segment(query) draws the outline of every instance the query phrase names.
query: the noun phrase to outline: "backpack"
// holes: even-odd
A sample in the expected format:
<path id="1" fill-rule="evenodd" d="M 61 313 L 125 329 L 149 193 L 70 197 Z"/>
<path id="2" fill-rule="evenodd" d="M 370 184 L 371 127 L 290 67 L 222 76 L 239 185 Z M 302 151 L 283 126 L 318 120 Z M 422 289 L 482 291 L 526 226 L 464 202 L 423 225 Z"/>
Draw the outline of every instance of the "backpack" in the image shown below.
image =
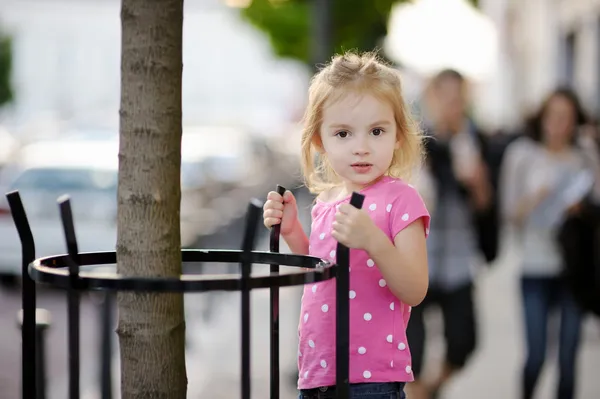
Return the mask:
<path id="1" fill-rule="evenodd" d="M 477 243 L 479 251 L 489 266 L 496 258 L 499 250 L 500 230 L 498 187 L 500 168 L 504 151 L 508 143 L 506 140 L 497 140 L 491 139 L 475 128 L 470 130 L 479 145 L 482 158 L 488 169 L 493 192 L 490 206 L 485 211 L 474 211 L 472 214 L 472 221 L 476 235 Z M 434 137 L 429 132 L 426 146 L 428 157 L 432 154 L 435 158 L 436 146 Z M 437 168 L 434 166 L 432 172 L 435 178 Z M 430 159 L 435 165 L 436 159 Z"/>
<path id="2" fill-rule="evenodd" d="M 584 309 L 600 317 L 600 248 L 598 244 L 600 239 L 600 207 L 587 200 L 582 205 L 581 211 L 574 215 L 569 215 L 563 222 L 559 229 L 557 237 L 564 264 L 563 276 L 576 301 Z"/>

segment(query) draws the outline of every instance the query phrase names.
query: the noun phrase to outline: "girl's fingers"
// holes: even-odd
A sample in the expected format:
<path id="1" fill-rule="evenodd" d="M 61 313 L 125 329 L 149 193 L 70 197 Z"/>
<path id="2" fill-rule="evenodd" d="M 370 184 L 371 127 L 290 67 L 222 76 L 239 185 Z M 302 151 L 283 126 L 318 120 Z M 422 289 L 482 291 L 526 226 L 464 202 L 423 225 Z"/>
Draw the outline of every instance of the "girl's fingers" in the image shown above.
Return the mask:
<path id="1" fill-rule="evenodd" d="M 281 219 L 283 216 L 283 212 L 282 210 L 274 209 L 268 209 L 264 211 L 263 216 L 265 218 L 272 218 Z"/>
<path id="2" fill-rule="evenodd" d="M 283 203 L 283 197 L 278 193 L 274 191 L 270 191 L 267 196 L 267 200 L 281 203 L 282 205 Z"/>
<path id="3" fill-rule="evenodd" d="M 264 220 L 264 224 L 267 228 L 271 228 L 273 226 L 281 223 L 281 219 L 279 218 L 265 218 Z"/>

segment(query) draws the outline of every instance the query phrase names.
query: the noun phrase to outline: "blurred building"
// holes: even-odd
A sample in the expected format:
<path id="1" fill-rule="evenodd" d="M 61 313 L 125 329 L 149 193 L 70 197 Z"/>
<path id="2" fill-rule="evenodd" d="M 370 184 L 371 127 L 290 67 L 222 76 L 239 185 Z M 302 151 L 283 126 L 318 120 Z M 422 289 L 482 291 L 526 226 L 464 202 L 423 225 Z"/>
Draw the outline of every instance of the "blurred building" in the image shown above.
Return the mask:
<path id="1" fill-rule="evenodd" d="M 504 57 L 499 66 L 499 81 L 503 84 L 494 92 L 501 97 L 502 108 L 512 104 L 517 107 L 519 112 L 510 118 L 517 118 L 537 107 L 546 94 L 558 85 L 568 85 L 576 89 L 589 112 L 598 116 L 600 109 L 600 0 L 480 0 L 482 10 L 494 20 L 501 34 Z"/>
<path id="2" fill-rule="evenodd" d="M 16 97 L 10 115 L 13 123 L 20 125 L 42 120 L 42 124 L 48 125 L 50 119 L 73 120 L 86 124 L 108 124 L 116 126 L 118 116 L 120 84 L 120 0 L 0 0 L 0 27 L 13 38 L 14 55 L 13 78 Z M 238 124 L 251 125 L 259 130 L 288 120 L 298 114 L 298 109 L 302 107 L 310 70 L 297 62 L 276 59 L 272 54 L 268 38 L 241 19 L 236 10 L 229 8 L 224 0 L 196 0 L 185 3 L 183 96 L 184 124 Z"/>

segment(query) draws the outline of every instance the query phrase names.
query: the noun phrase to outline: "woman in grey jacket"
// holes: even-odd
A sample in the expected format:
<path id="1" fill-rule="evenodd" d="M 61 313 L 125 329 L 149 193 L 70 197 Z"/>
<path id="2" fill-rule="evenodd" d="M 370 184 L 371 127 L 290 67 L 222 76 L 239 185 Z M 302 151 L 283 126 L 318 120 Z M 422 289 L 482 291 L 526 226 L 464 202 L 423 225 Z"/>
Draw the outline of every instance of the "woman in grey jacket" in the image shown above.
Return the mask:
<path id="1" fill-rule="evenodd" d="M 521 286 L 525 326 L 527 354 L 522 377 L 522 399 L 532 398 L 546 356 L 548 316 L 552 310 L 560 310 L 559 366 L 560 372 L 557 395 L 558 399 L 573 399 L 575 390 L 576 362 L 582 319 L 582 313 L 562 279 L 563 263 L 556 236 L 560 223 L 568 213 L 576 211 L 576 204 L 591 188 L 594 178 L 594 169 L 586 159 L 585 151 L 578 145 L 577 129 L 586 122 L 583 112 L 575 93 L 566 89 L 560 89 L 553 92 L 543 104 L 538 114 L 530 121 L 526 136 L 517 140 L 510 145 L 504 159 L 500 183 L 501 211 L 504 220 L 516 227 L 523 255 L 521 261 Z"/>

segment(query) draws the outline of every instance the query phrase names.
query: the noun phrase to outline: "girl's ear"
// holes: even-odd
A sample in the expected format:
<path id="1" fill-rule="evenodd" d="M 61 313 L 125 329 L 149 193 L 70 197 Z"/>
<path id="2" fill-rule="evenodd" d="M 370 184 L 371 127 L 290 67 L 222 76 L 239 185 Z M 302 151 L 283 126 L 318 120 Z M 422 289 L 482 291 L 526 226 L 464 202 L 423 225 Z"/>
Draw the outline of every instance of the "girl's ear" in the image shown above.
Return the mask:
<path id="1" fill-rule="evenodd" d="M 395 151 L 396 150 L 400 148 L 403 140 L 403 136 L 399 134 L 397 134 L 396 139 L 394 146 Z"/>
<path id="2" fill-rule="evenodd" d="M 313 144 L 317 152 L 322 155 L 325 154 L 325 150 L 319 133 L 314 136 L 313 143 Z"/>

